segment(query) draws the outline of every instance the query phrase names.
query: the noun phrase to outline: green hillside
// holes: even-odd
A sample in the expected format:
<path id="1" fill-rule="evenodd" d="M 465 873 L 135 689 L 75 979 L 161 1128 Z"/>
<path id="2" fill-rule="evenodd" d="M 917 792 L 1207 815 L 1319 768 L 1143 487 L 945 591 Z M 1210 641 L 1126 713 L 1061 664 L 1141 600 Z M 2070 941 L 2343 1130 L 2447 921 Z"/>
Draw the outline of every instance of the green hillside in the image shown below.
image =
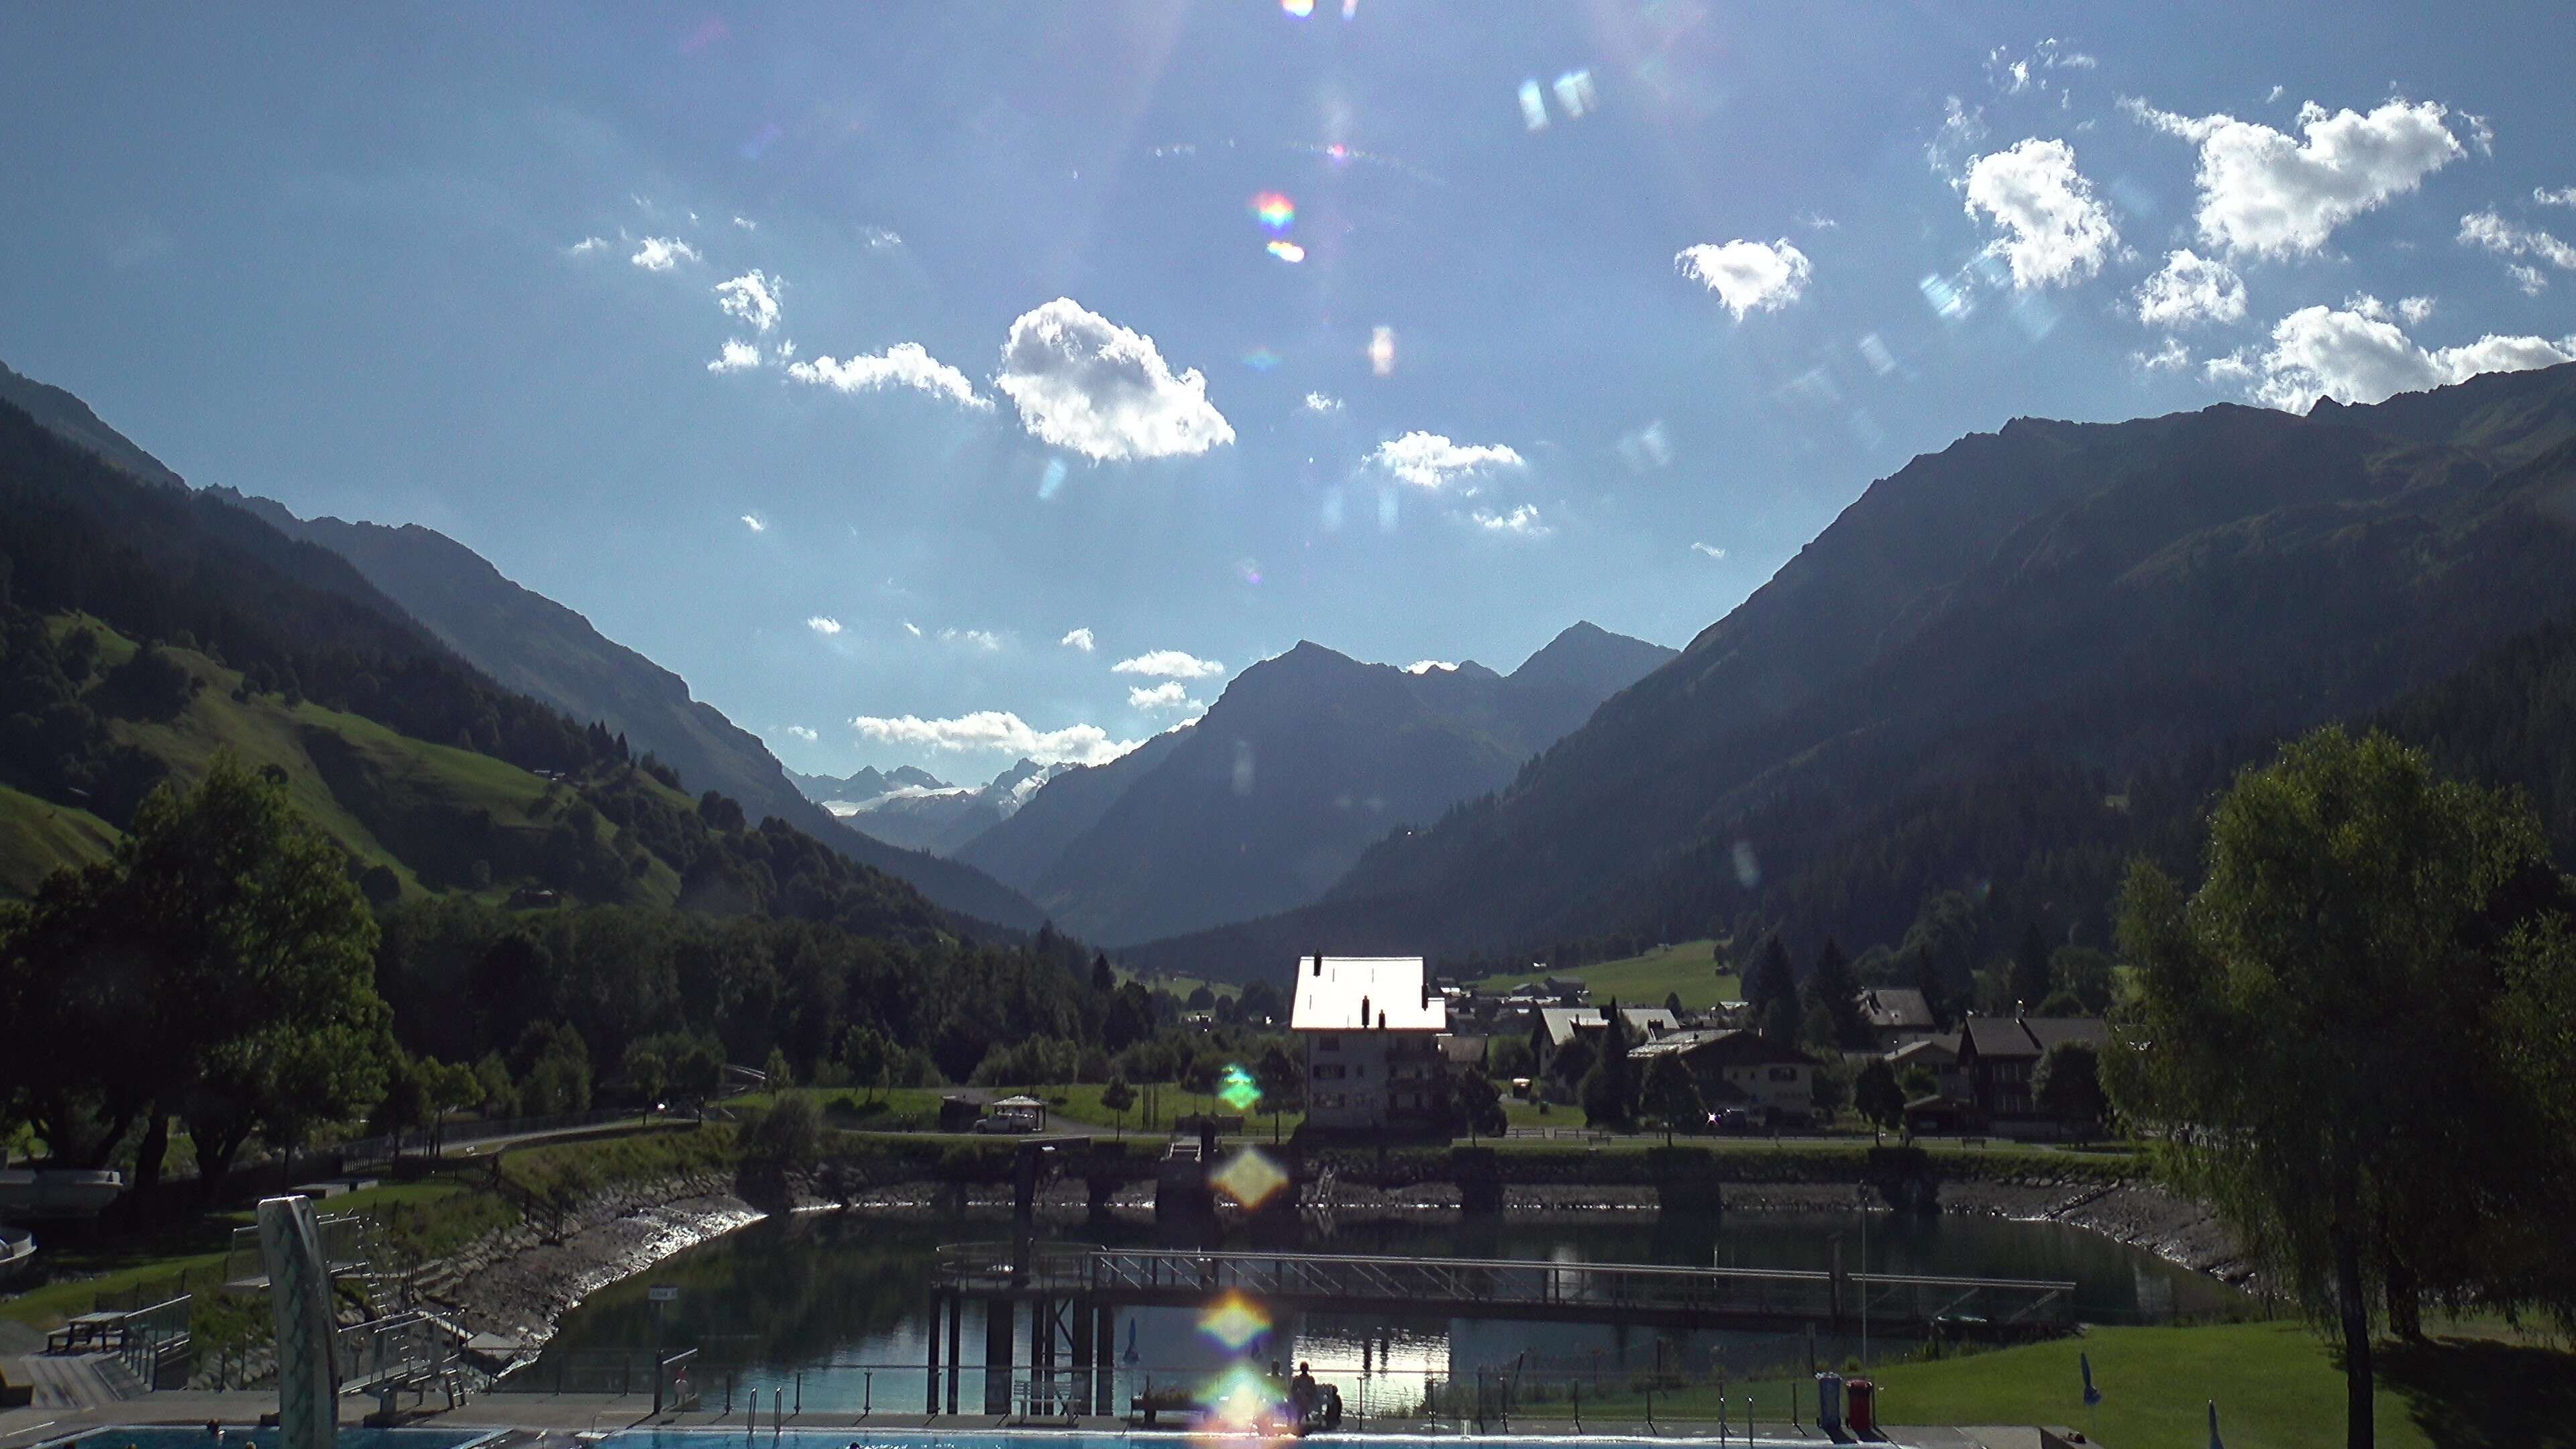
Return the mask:
<path id="1" fill-rule="evenodd" d="M 142 751 L 180 782 L 194 782 L 218 754 L 228 752 L 250 768 L 280 771 L 294 805 L 349 852 L 356 869 L 385 866 L 406 891 L 460 892 L 501 901 L 520 885 L 561 888 L 587 884 L 586 897 L 624 904 L 672 904 L 679 898 L 679 876 L 671 865 L 640 850 L 619 850 L 617 827 L 594 807 L 574 808 L 581 791 L 480 753 L 417 740 L 360 716 L 248 688 L 243 675 L 194 650 L 166 646 L 154 651 L 182 669 L 190 683 L 187 701 L 163 718 L 133 717 L 109 681 L 139 652 L 137 644 L 92 619 L 55 615 L 46 622 L 57 638 L 84 628 L 96 642 L 102 673 L 80 692 L 115 743 Z M 0 890 L 23 895 L 53 866 L 82 864 L 105 855 L 116 831 L 94 816 L 9 789 L 0 801 Z M 693 801 L 646 778 L 635 785 L 674 810 L 695 810 Z"/>

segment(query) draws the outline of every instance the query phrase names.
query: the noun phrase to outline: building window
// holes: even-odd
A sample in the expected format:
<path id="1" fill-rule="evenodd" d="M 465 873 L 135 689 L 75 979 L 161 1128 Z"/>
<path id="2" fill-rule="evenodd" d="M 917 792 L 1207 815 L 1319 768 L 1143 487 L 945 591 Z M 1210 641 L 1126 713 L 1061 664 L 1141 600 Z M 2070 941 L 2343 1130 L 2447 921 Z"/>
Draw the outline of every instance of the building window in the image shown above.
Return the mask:
<path id="1" fill-rule="evenodd" d="M 1338 1051 L 1340 1046 L 1338 1035 L 1325 1034 L 1317 1038 L 1316 1049 L 1322 1051 Z"/>

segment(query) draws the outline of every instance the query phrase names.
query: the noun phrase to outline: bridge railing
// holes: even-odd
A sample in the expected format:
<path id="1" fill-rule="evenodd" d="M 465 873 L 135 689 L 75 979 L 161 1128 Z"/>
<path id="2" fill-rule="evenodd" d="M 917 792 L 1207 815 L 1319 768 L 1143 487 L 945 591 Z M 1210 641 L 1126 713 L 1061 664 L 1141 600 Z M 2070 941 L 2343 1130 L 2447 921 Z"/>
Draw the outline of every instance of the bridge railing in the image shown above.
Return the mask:
<path id="1" fill-rule="evenodd" d="M 1503 1309 L 1642 1309 L 1671 1312 L 1822 1320 L 1865 1313 L 1891 1322 L 1978 1321 L 2002 1325 L 2058 1324 L 2073 1317 L 2073 1282 L 1883 1274 L 1836 1275 L 1822 1271 L 1328 1254 L 1036 1246 L 1018 1263 L 1007 1242 L 947 1245 L 938 1252 L 934 1274 L 941 1287 L 965 1293 L 1148 1294 L 1237 1292 L 1275 1299 L 1472 1303 Z"/>

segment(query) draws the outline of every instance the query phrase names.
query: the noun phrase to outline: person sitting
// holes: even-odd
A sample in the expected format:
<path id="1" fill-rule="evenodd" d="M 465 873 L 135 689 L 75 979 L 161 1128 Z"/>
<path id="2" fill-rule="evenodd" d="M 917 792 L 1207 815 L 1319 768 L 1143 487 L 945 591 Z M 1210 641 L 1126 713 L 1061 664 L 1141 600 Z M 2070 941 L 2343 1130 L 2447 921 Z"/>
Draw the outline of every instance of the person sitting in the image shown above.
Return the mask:
<path id="1" fill-rule="evenodd" d="M 1327 1431 L 1338 1430 L 1343 1414 L 1342 1401 L 1337 1386 L 1327 1384 L 1322 1387 L 1322 1427 Z"/>

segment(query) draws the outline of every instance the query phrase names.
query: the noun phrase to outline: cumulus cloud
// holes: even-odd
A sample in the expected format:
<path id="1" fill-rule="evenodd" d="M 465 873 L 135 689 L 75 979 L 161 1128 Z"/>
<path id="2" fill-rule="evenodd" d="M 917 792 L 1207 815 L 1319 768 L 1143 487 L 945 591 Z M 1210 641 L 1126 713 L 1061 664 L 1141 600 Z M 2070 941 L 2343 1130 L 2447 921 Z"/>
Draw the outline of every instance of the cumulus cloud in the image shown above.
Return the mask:
<path id="1" fill-rule="evenodd" d="M 1944 119 L 1925 148 L 1926 162 L 1934 172 L 1955 185 L 1959 184 L 1958 162 L 1984 142 L 1988 134 L 1981 107 L 1966 107 L 1959 96 L 1945 97 Z"/>
<path id="2" fill-rule="evenodd" d="M 755 514 L 745 514 L 740 516 L 740 521 L 754 533 L 765 532 L 768 526 L 766 522 Z"/>
<path id="3" fill-rule="evenodd" d="M 2526 296 L 2536 296 L 2548 287 L 2548 279 L 2538 268 L 2522 264 L 2512 264 L 2507 267 L 2507 275 Z"/>
<path id="4" fill-rule="evenodd" d="M 1456 670 L 1458 666 L 1455 662 L 1427 659 L 1415 661 L 1403 667 L 1405 673 L 1416 675 L 1424 675 L 1434 671 L 1450 672 Z"/>
<path id="5" fill-rule="evenodd" d="M 644 270 L 659 272 L 672 270 L 681 261 L 695 262 L 701 260 L 700 254 L 685 241 L 675 238 L 647 237 L 642 239 L 638 250 L 630 259 L 633 265 Z"/>
<path id="6" fill-rule="evenodd" d="M 2188 351 L 2179 339 L 2167 337 L 2159 350 L 2153 353 L 2139 352 L 2131 354 L 2131 362 L 2146 372 L 2177 371 L 2188 366 L 2190 359 Z"/>
<path id="7" fill-rule="evenodd" d="M 810 743 L 819 740 L 819 734 L 810 728 L 799 724 L 792 724 L 786 727 L 786 732 L 793 737 Z"/>
<path id="8" fill-rule="evenodd" d="M 571 245 L 565 249 L 568 255 L 580 256 L 604 249 L 608 244 L 604 238 L 593 235 Z"/>
<path id="9" fill-rule="evenodd" d="M 709 372 L 726 373 L 757 368 L 761 362 L 761 352 L 755 344 L 736 339 L 728 339 L 722 344 L 719 357 L 706 365 Z"/>
<path id="10" fill-rule="evenodd" d="M 2533 199 L 2539 205 L 2576 208 L 2576 184 L 2554 190 L 2540 187 L 2534 187 Z"/>
<path id="11" fill-rule="evenodd" d="M 758 332 L 766 334 L 778 323 L 781 310 L 777 298 L 781 282 L 756 269 L 745 274 L 720 283 L 713 289 L 723 312 L 749 323 Z"/>
<path id="12" fill-rule="evenodd" d="M 1993 247 L 2008 263 L 2017 288 L 2028 289 L 2081 281 L 2095 274 L 2120 239 L 2106 207 L 2095 197 L 2090 182 L 2076 169 L 2074 151 L 2065 141 L 2028 138 L 2006 150 L 1979 157 L 1970 164 L 1963 191 L 1969 215 L 1984 214 L 2007 233 Z"/>
<path id="13" fill-rule="evenodd" d="M 1690 546 L 1691 550 L 1713 560 L 1724 560 L 1727 556 L 1727 549 L 1704 542 L 1695 541 Z"/>
<path id="14" fill-rule="evenodd" d="M 787 370 L 792 378 L 850 393 L 904 386 L 943 397 L 970 408 L 989 411 L 993 403 L 975 392 L 968 378 L 958 369 L 935 360 L 919 343 L 896 343 L 881 353 L 838 360 L 828 355 L 789 363 Z"/>
<path id="15" fill-rule="evenodd" d="M 2139 320 L 2148 326 L 2178 327 L 2200 322 L 2234 323 L 2245 317 L 2247 293 L 2239 276 L 2224 261 L 2200 258 L 2187 248 L 2170 252 L 2165 266 L 2146 280 L 2134 293 Z"/>
<path id="16" fill-rule="evenodd" d="M 837 635 L 843 632 L 844 626 L 837 619 L 827 616 L 816 615 L 808 618 L 806 622 L 808 627 L 815 632 L 826 637 Z"/>
<path id="17" fill-rule="evenodd" d="M 1154 650 L 1117 662 L 1111 667 L 1114 673 L 1180 680 L 1192 680 L 1214 677 L 1223 673 L 1225 667 L 1220 662 L 1197 658 L 1183 650 Z"/>
<path id="18" fill-rule="evenodd" d="M 1434 491 L 1457 479 L 1495 467 L 1522 467 L 1525 461 L 1514 449 L 1500 444 L 1478 445 L 1457 444 L 1446 436 L 1416 430 L 1380 445 L 1367 460 L 1400 480 Z"/>
<path id="19" fill-rule="evenodd" d="M 898 621 L 911 637 L 918 638 L 922 637 L 923 632 L 918 625 L 907 619 Z"/>
<path id="20" fill-rule="evenodd" d="M 2458 237 L 2460 244 L 2481 247 L 2500 256 L 2531 257 L 2563 270 L 2576 270 L 2576 247 L 2546 231 L 2517 225 L 2491 209 L 2463 216 Z"/>
<path id="21" fill-rule="evenodd" d="M 1503 514 L 1481 509 L 1475 510 L 1470 516 L 1473 522 L 1486 531 L 1531 538 L 1545 537 L 1554 532 L 1553 528 L 1543 523 L 1538 509 L 1534 505 L 1523 503 Z"/>
<path id="22" fill-rule="evenodd" d="M 2341 224 L 2417 187 L 2425 177 L 2465 153 L 2444 122 L 2445 108 L 2438 103 L 2390 100 L 2365 115 L 2348 109 L 2331 113 L 2312 100 L 2300 108 L 2301 141 L 2265 125 L 2220 114 L 2194 118 L 2157 110 L 2139 99 L 2123 103 L 2140 121 L 2198 145 L 2196 221 L 2202 241 L 2230 253 L 2281 256 L 2319 252 Z"/>
<path id="23" fill-rule="evenodd" d="M 1072 648 L 1086 654 L 1093 652 L 1096 646 L 1096 642 L 1093 631 L 1087 627 L 1080 627 L 1069 631 L 1059 640 L 1060 646 Z"/>
<path id="24" fill-rule="evenodd" d="M 1779 310 L 1799 300 L 1813 272 L 1808 258 L 1786 238 L 1767 244 L 1738 238 L 1722 244 L 1701 243 L 1678 253 L 1674 261 L 1682 274 L 1714 291 L 1738 322 L 1749 312 Z"/>
<path id="25" fill-rule="evenodd" d="M 1149 337 L 1115 324 L 1066 298 L 1059 298 L 1019 316 L 1010 328 L 994 384 L 1015 403 L 1026 431 L 1042 441 L 1102 462 L 1197 455 L 1235 440 L 1235 431 L 1207 397 L 1205 377 L 1195 368 L 1175 375 Z"/>
<path id="26" fill-rule="evenodd" d="M 963 630 L 949 627 L 940 630 L 938 637 L 941 642 L 964 645 L 985 652 L 997 652 L 1002 646 L 1000 638 L 990 631 L 974 629 Z"/>
<path id="27" fill-rule="evenodd" d="M 1114 741 L 1098 725 L 1078 724 L 1051 731 L 1038 731 L 1012 712 L 980 711 L 953 718 L 925 719 L 915 716 L 853 718 L 851 724 L 861 736 L 878 742 L 919 746 L 945 752 L 995 752 L 1046 764 L 1071 763 L 1090 765 L 1104 764 L 1134 749 L 1140 741 Z"/>
<path id="28" fill-rule="evenodd" d="M 2526 370 L 2576 360 L 2576 336 L 2555 341 L 2535 336 L 2487 335 L 2469 344 L 2428 350 L 2415 343 L 2374 299 L 2362 298 L 2343 310 L 2315 305 L 2291 313 L 2275 326 L 2268 350 L 2212 361 L 2207 372 L 2213 381 L 2238 381 L 2258 402 L 2292 411 L 2304 411 L 2324 396 L 2348 403 L 2374 403 L 2400 392 L 2429 389 L 2490 372 Z"/>
<path id="29" fill-rule="evenodd" d="M 1128 701 L 1131 708 L 1147 713 L 1170 709 L 1204 709 L 1202 702 L 1189 698 L 1186 685 L 1176 680 L 1156 685 L 1131 687 L 1128 692 Z"/>
<path id="30" fill-rule="evenodd" d="M 1311 391 L 1303 398 L 1303 406 L 1308 411 L 1320 413 L 1331 413 L 1343 411 L 1345 405 L 1342 399 L 1316 391 Z"/>
<path id="31" fill-rule="evenodd" d="M 2401 299 L 2397 308 L 2398 312 L 2409 326 L 2419 325 L 2433 314 L 2436 304 L 2434 298 L 2427 296 L 2409 296 Z"/>
<path id="32" fill-rule="evenodd" d="M 756 231 L 758 227 L 758 222 L 739 215 L 731 217 L 732 226 L 748 231 Z"/>

